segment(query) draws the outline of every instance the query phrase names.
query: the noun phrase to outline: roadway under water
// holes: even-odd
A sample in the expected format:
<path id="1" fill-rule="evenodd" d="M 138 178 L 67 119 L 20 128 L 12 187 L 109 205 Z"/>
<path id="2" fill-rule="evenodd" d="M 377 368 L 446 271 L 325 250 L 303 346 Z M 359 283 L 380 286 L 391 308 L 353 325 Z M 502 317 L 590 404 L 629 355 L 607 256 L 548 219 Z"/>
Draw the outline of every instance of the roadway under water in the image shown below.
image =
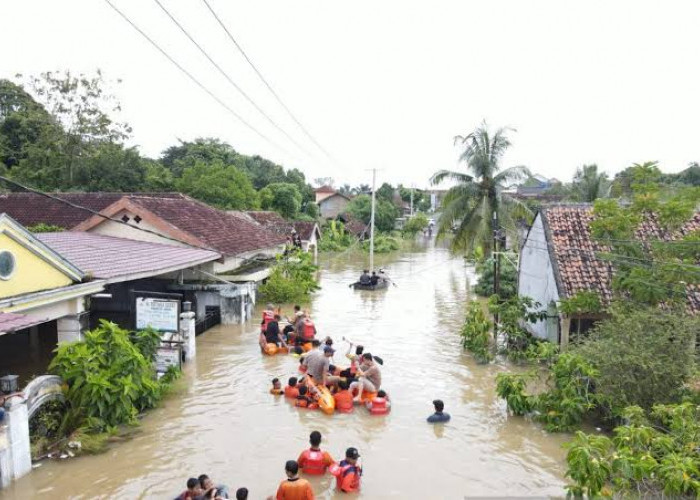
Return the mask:
<path id="1" fill-rule="evenodd" d="M 494 377 L 508 367 L 502 364 L 478 365 L 461 349 L 459 333 L 474 271 L 441 247 L 418 243 L 413 250 L 379 260 L 399 286 L 378 292 L 356 292 L 349 289 L 367 257 L 352 253 L 322 259 L 321 287 L 310 307 L 320 335 L 332 335 L 338 349 L 334 360 L 342 366 L 347 345 L 340 340 L 344 336 L 366 345 L 366 350 L 383 358 L 383 387 L 392 397 L 392 413 L 385 417 L 370 416 L 363 408 L 329 417 L 317 411 L 299 410 L 267 393 L 273 376 L 285 380 L 297 372 L 298 360 L 290 356 L 262 357 L 257 343 L 258 323 L 216 327 L 198 338 L 197 362 L 186 366 L 181 389 L 143 419 L 140 433 L 129 441 L 115 444 L 105 454 L 60 461 L 44 461 L 40 467 L 0 493 L 0 498 L 173 498 L 184 489 L 186 478 L 204 473 L 233 490 L 246 485 L 253 500 L 273 495 L 284 474 L 284 461 L 295 458 L 307 445 L 309 432 L 319 430 L 323 435 L 323 447 L 339 460 L 348 446 L 358 447 L 364 469 L 361 498 L 463 498 L 467 496 L 563 496 L 564 452 L 561 446 L 568 436 L 549 434 L 531 421 L 507 416 L 504 403 L 496 398 Z M 442 398 L 453 420 L 443 427 L 426 424 L 434 398 Z M 333 492 L 334 481 L 328 476 L 311 480 L 318 498 L 346 498 Z"/>

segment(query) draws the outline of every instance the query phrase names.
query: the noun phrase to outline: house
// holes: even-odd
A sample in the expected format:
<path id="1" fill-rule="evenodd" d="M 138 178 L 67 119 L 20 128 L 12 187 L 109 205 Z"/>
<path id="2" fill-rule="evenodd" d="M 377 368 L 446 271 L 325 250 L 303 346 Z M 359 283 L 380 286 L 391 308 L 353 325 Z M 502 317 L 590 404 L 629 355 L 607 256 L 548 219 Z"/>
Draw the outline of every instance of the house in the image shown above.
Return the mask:
<path id="1" fill-rule="evenodd" d="M 338 192 L 333 193 L 325 196 L 318 202 L 320 216 L 324 219 L 332 219 L 345 212 L 347 206 L 350 201 L 349 197 Z M 318 192 L 317 197 L 318 199 Z"/>
<path id="2" fill-rule="evenodd" d="M 519 260 L 518 295 L 531 297 L 548 310 L 547 320 L 525 326 L 537 337 L 566 346 L 577 332 L 583 333 L 591 327 L 595 321 L 602 318 L 602 314 L 592 314 L 567 317 L 557 312 L 557 306 L 561 300 L 570 298 L 581 292 L 595 292 L 604 308 L 609 305 L 613 296 L 611 284 L 614 270 L 610 261 L 601 259 L 598 254 L 610 250 L 591 238 L 590 223 L 593 219 L 593 210 L 590 204 L 547 205 L 538 212 L 521 249 Z M 658 223 L 653 218 L 647 218 L 637 230 L 637 237 L 643 239 L 664 234 Z M 693 313 L 700 312 L 700 289 L 694 288 L 688 291 L 688 310 Z M 700 212 L 679 231 L 683 234 L 700 229 Z"/>
<path id="3" fill-rule="evenodd" d="M 317 262 L 318 252 L 318 243 L 321 237 L 321 232 L 318 224 L 314 221 L 296 221 L 292 223 L 294 231 L 299 235 L 302 245 L 302 250 L 306 252 L 310 252 L 314 254 L 314 262 Z"/>
<path id="4" fill-rule="evenodd" d="M 261 280 L 267 276 L 266 266 L 259 262 L 272 259 L 281 249 L 286 238 L 262 228 L 241 213 L 226 213 L 180 193 L 56 193 L 54 199 L 32 193 L 10 193 L 0 197 L 0 212 L 4 211 L 26 226 L 42 223 L 54 225 L 72 231 L 82 231 L 124 238 L 168 244 L 193 246 L 212 250 L 222 254 L 222 259 L 214 265 L 213 272 L 226 276 L 233 281 Z M 248 274 L 241 274 L 238 270 L 243 270 Z M 251 265 L 255 272 L 250 274 Z"/>
<path id="5" fill-rule="evenodd" d="M 268 230 L 286 238 L 292 234 L 293 227 L 291 223 L 282 217 L 278 212 L 272 211 L 246 211 L 242 213 L 248 216 L 256 223 Z M 242 212 L 228 212 L 231 213 L 240 213 Z"/>
<path id="6" fill-rule="evenodd" d="M 514 197 L 521 199 L 532 199 L 556 201 L 562 198 L 562 195 L 552 194 L 547 192 L 556 186 L 561 185 L 561 182 L 555 178 L 547 178 L 538 174 L 534 174 L 523 183 L 515 188 Z"/>
<path id="7" fill-rule="evenodd" d="M 315 196 L 315 201 L 317 204 L 326 198 L 335 194 L 336 194 L 336 190 L 330 186 L 324 185 L 314 190 Z"/>

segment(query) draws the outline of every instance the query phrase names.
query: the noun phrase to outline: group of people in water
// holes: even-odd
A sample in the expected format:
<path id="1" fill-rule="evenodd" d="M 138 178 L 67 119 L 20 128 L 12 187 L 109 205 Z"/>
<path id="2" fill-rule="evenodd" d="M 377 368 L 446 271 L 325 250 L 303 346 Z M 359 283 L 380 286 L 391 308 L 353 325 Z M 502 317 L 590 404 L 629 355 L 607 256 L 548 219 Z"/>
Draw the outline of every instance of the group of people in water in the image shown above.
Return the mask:
<path id="1" fill-rule="evenodd" d="M 312 431 L 309 437 L 310 447 L 302 451 L 296 460 L 287 460 L 284 469 L 286 477 L 279 485 L 275 496 L 269 496 L 267 500 L 311 500 L 315 498 L 312 486 L 307 479 L 300 477 L 300 473 L 306 475 L 323 475 L 328 472 L 336 478 L 336 489 L 341 492 L 350 493 L 359 491 L 362 472 L 362 468 L 359 462 L 360 455 L 356 447 L 350 447 L 345 450 L 345 458 L 337 463 L 328 452 L 320 449 L 322 434 L 318 431 Z M 197 478 L 191 478 L 187 480 L 187 489 L 174 500 L 221 500 L 230 498 L 228 487 L 224 485 L 216 485 L 207 475 L 203 474 Z M 237 488 L 235 495 L 236 500 L 247 500 L 249 492 L 246 487 Z"/>

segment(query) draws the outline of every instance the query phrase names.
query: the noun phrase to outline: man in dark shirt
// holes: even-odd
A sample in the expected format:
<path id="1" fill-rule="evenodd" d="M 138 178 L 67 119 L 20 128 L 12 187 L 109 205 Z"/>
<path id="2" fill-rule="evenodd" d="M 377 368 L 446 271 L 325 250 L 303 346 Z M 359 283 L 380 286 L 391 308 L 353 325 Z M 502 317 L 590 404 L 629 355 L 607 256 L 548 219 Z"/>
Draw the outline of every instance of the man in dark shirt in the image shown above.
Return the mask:
<path id="1" fill-rule="evenodd" d="M 368 270 L 363 270 L 363 272 L 360 277 L 359 282 L 362 285 L 370 285 L 371 283 L 371 278 Z"/>
<path id="2" fill-rule="evenodd" d="M 437 399 L 433 401 L 435 413 L 427 418 L 428 423 L 443 423 L 448 422 L 451 418 L 449 414 L 444 412 L 444 404 L 442 400 Z"/>
<path id="3" fill-rule="evenodd" d="M 284 338 L 281 334 L 279 327 L 280 316 L 275 314 L 274 320 L 269 322 L 265 332 L 265 336 L 267 343 L 273 343 L 279 346 L 285 346 Z"/>
<path id="4" fill-rule="evenodd" d="M 372 286 L 376 286 L 377 285 L 379 281 L 379 277 L 376 272 L 373 271 L 370 279 L 370 283 Z"/>

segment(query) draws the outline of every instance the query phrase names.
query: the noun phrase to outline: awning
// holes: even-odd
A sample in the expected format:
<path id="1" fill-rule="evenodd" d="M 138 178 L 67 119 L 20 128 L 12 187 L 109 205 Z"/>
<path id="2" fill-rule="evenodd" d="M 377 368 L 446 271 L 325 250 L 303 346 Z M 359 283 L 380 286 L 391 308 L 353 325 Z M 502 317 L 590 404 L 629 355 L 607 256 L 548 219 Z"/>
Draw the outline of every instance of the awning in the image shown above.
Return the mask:
<path id="1" fill-rule="evenodd" d="M 47 319 L 34 316 L 21 314 L 0 312 L 0 335 L 13 332 L 46 322 Z"/>

